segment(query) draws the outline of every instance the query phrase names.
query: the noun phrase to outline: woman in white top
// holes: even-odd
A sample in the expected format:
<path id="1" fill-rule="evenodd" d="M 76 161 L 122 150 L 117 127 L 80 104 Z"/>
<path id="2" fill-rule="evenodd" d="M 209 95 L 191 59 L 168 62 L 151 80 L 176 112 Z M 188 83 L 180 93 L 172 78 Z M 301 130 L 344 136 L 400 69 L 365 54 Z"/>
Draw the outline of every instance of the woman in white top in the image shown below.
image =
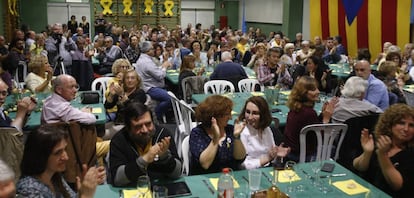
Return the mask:
<path id="1" fill-rule="evenodd" d="M 243 166 L 247 169 L 252 169 L 267 166 L 272 162 L 275 157 L 285 157 L 289 152 L 291 148 L 283 147 L 283 142 L 278 146 L 275 145 L 272 129 L 268 126 L 271 124 L 272 118 L 270 113 L 268 104 L 264 98 L 260 96 L 252 96 L 247 100 L 243 109 L 239 117 L 239 120 L 245 120 L 247 124 L 241 134 L 241 140 L 245 148 L 247 154 L 246 158 L 243 163 Z"/>
<path id="2" fill-rule="evenodd" d="M 53 75 L 53 69 L 50 65 L 46 56 L 42 55 L 39 54 L 32 57 L 31 56 L 31 60 L 29 63 L 28 68 L 30 72 L 27 76 L 25 81 L 26 85 L 26 87 L 34 93 L 42 92 L 45 93 L 51 92 L 52 87 L 50 82 L 51 82 Z"/>
<path id="3" fill-rule="evenodd" d="M 202 50 L 202 46 L 200 41 L 196 40 L 192 42 L 190 50 L 191 50 L 192 55 L 194 55 L 196 59 L 195 61 L 196 65 L 196 67 L 203 67 L 207 66 L 207 62 L 208 58 L 207 57 L 207 53 L 203 51 Z"/>

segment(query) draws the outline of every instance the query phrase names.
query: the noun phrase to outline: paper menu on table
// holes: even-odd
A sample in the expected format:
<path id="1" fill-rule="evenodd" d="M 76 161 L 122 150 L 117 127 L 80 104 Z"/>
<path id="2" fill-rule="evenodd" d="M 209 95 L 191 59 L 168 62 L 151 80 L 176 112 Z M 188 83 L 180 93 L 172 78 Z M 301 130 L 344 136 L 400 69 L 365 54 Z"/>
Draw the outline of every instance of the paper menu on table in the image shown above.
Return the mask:
<path id="1" fill-rule="evenodd" d="M 347 180 L 334 182 L 331 184 L 333 185 L 342 191 L 349 195 L 353 195 L 361 193 L 365 193 L 369 191 L 369 190 L 352 179 Z"/>
<path id="2" fill-rule="evenodd" d="M 123 198 L 139 198 L 139 191 L 137 189 L 134 189 L 130 190 L 123 190 Z M 148 198 L 152 198 L 152 194 L 151 191 L 149 191 L 145 193 L 145 197 Z"/>
<path id="3" fill-rule="evenodd" d="M 98 107 L 94 108 L 92 108 L 92 113 L 97 114 L 102 113 L 102 108 Z"/>
<path id="4" fill-rule="evenodd" d="M 278 182 L 283 183 L 289 182 L 289 177 L 287 175 L 293 172 L 295 174 L 292 178 L 292 182 L 301 180 L 301 178 L 292 170 L 279 170 L 278 172 L 277 170 L 278 176 Z M 270 174 L 271 175 L 273 176 L 273 171 L 271 171 Z"/>

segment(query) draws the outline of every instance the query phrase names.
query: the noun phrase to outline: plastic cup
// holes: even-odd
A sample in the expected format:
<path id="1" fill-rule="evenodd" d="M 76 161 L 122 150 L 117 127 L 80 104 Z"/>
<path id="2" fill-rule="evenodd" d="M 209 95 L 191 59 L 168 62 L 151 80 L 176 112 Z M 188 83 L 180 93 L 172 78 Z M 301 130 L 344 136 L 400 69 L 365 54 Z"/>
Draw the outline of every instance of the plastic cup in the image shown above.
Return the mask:
<path id="1" fill-rule="evenodd" d="M 257 169 L 253 169 L 248 171 L 249 179 L 249 189 L 252 191 L 256 191 L 260 189 L 261 173 L 261 171 Z"/>
<path id="2" fill-rule="evenodd" d="M 153 186 L 153 196 L 151 197 L 156 198 L 167 198 L 168 196 L 168 189 L 166 187 L 162 186 Z"/>

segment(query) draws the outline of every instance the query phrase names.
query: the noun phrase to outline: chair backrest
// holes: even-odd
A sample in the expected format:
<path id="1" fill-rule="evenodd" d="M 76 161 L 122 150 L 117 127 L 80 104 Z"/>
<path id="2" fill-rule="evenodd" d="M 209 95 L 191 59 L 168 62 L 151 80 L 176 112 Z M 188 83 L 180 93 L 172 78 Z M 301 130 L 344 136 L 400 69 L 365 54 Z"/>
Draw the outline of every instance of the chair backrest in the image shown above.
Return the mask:
<path id="1" fill-rule="evenodd" d="M 331 158 L 331 152 L 333 148 L 335 148 L 335 152 L 334 161 L 338 158 L 339 151 L 348 127 L 346 124 L 313 124 L 304 127 L 300 133 L 300 157 L 299 162 L 301 163 L 306 161 L 306 137 L 309 132 L 313 132 L 316 134 L 317 142 L 317 148 L 316 161 L 326 160 Z M 336 143 L 336 149 L 334 146 L 334 143 Z"/>
<path id="2" fill-rule="evenodd" d="M 345 144 L 341 146 L 341 147 L 337 161 L 346 168 L 350 170 L 354 169 L 352 163 L 353 159 L 359 156 L 363 151 L 360 140 L 360 136 L 362 129 L 366 128 L 371 132 L 373 132 L 379 117 L 379 114 L 374 114 L 370 115 L 351 118 L 345 121 L 348 126 L 347 134 L 346 132 L 344 139 Z"/>
<path id="3" fill-rule="evenodd" d="M 175 95 L 175 94 L 170 91 L 167 92 L 170 97 L 170 98 L 172 105 L 174 113 L 176 125 L 178 130 L 180 129 L 180 125 L 183 123 L 183 119 L 181 107 L 180 101 Z"/>
<path id="4" fill-rule="evenodd" d="M 107 84 L 110 79 L 112 79 L 112 77 L 98 77 L 100 78 L 96 78 L 92 83 L 91 88 L 92 91 L 99 91 L 103 99 L 103 101 L 104 103 L 106 99 L 105 95 L 105 92 L 107 88 L 108 84 Z"/>
<path id="5" fill-rule="evenodd" d="M 187 175 L 189 175 L 189 168 L 190 160 L 189 143 L 189 137 L 191 136 L 186 136 L 182 142 L 182 146 L 181 144 L 182 150 L 181 148 L 182 152 L 183 166 L 182 174 Z"/>
<path id="6" fill-rule="evenodd" d="M 204 76 L 190 76 L 192 77 L 187 77 L 182 80 L 181 85 L 183 97 L 183 101 L 184 100 L 188 103 L 192 103 L 192 98 L 191 100 L 192 94 L 199 94 L 203 93 L 204 88 L 204 84 L 208 81 L 208 78 Z"/>
<path id="7" fill-rule="evenodd" d="M 15 175 L 15 180 L 16 182 L 19 178 L 21 173 L 20 169 L 20 165 L 23 155 L 24 149 L 24 145 L 22 141 L 23 133 L 19 131 L 15 128 L 9 127 L 0 127 L 0 158 L 14 171 Z"/>
<path id="8" fill-rule="evenodd" d="M 406 103 L 410 106 L 414 106 L 414 93 L 403 89 L 404 97 L 405 95 Z"/>
<path id="9" fill-rule="evenodd" d="M 264 91 L 264 86 L 260 84 L 260 82 L 256 79 L 250 79 L 246 78 L 248 79 L 243 79 L 238 82 L 238 86 L 239 92 L 252 92 L 256 91 L 256 88 L 258 87 L 261 89 L 258 91 Z"/>
<path id="10" fill-rule="evenodd" d="M 222 80 L 210 80 L 204 84 L 204 93 L 207 94 L 211 93 L 214 94 L 222 94 L 228 92 L 229 92 L 233 93 L 235 90 L 234 86 L 230 81 Z"/>
<path id="11" fill-rule="evenodd" d="M 192 117 L 195 113 L 195 112 L 190 105 L 185 102 L 186 101 L 180 100 L 180 104 L 182 115 L 183 122 L 185 131 L 186 134 L 184 135 L 188 135 L 190 134 L 192 129 L 196 126 L 197 123 L 193 121 Z"/>

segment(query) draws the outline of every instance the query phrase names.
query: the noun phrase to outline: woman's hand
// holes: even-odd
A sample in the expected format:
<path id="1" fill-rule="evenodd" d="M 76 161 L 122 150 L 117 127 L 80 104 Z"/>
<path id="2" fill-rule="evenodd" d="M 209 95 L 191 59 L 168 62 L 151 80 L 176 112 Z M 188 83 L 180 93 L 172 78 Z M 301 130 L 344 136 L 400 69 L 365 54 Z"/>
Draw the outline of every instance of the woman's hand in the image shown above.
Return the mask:
<path id="1" fill-rule="evenodd" d="M 276 149 L 276 155 L 272 158 L 277 157 L 286 157 L 288 153 L 289 154 L 291 150 L 291 148 L 289 147 L 284 147 L 284 143 L 282 142 L 280 145 L 275 147 Z"/>
<path id="2" fill-rule="evenodd" d="M 364 128 L 361 132 L 361 136 L 360 140 L 362 148 L 363 148 L 364 152 L 373 152 L 374 148 L 374 142 L 372 134 L 369 134 L 369 133 L 368 129 Z"/>
<path id="3" fill-rule="evenodd" d="M 53 75 L 54 72 L 52 67 L 47 67 L 45 71 L 46 73 L 47 71 L 47 77 L 46 75 L 47 81 L 50 81 L 52 79 Z"/>
<path id="4" fill-rule="evenodd" d="M 92 167 L 88 169 L 86 164 L 83 164 L 82 169 L 82 178 L 78 177 L 76 177 L 77 189 L 78 187 L 80 197 L 83 198 L 91 198 L 94 196 L 96 189 L 97 186 L 100 181 L 99 176 L 100 178 L 101 174 L 97 167 Z"/>
<path id="5" fill-rule="evenodd" d="M 220 131 L 219 127 L 217 123 L 217 121 L 215 117 L 212 117 L 211 120 L 211 127 L 213 130 L 213 141 L 218 142 L 220 138 Z"/>
<path id="6" fill-rule="evenodd" d="M 376 143 L 377 149 L 376 151 L 378 155 L 379 154 L 386 155 L 391 148 L 392 144 L 392 141 L 390 137 L 386 135 L 380 135 L 377 139 Z"/>
<path id="7" fill-rule="evenodd" d="M 245 121 L 240 121 L 237 119 L 236 118 L 234 125 L 234 130 L 233 134 L 235 137 L 239 137 L 241 133 L 246 125 Z"/>

